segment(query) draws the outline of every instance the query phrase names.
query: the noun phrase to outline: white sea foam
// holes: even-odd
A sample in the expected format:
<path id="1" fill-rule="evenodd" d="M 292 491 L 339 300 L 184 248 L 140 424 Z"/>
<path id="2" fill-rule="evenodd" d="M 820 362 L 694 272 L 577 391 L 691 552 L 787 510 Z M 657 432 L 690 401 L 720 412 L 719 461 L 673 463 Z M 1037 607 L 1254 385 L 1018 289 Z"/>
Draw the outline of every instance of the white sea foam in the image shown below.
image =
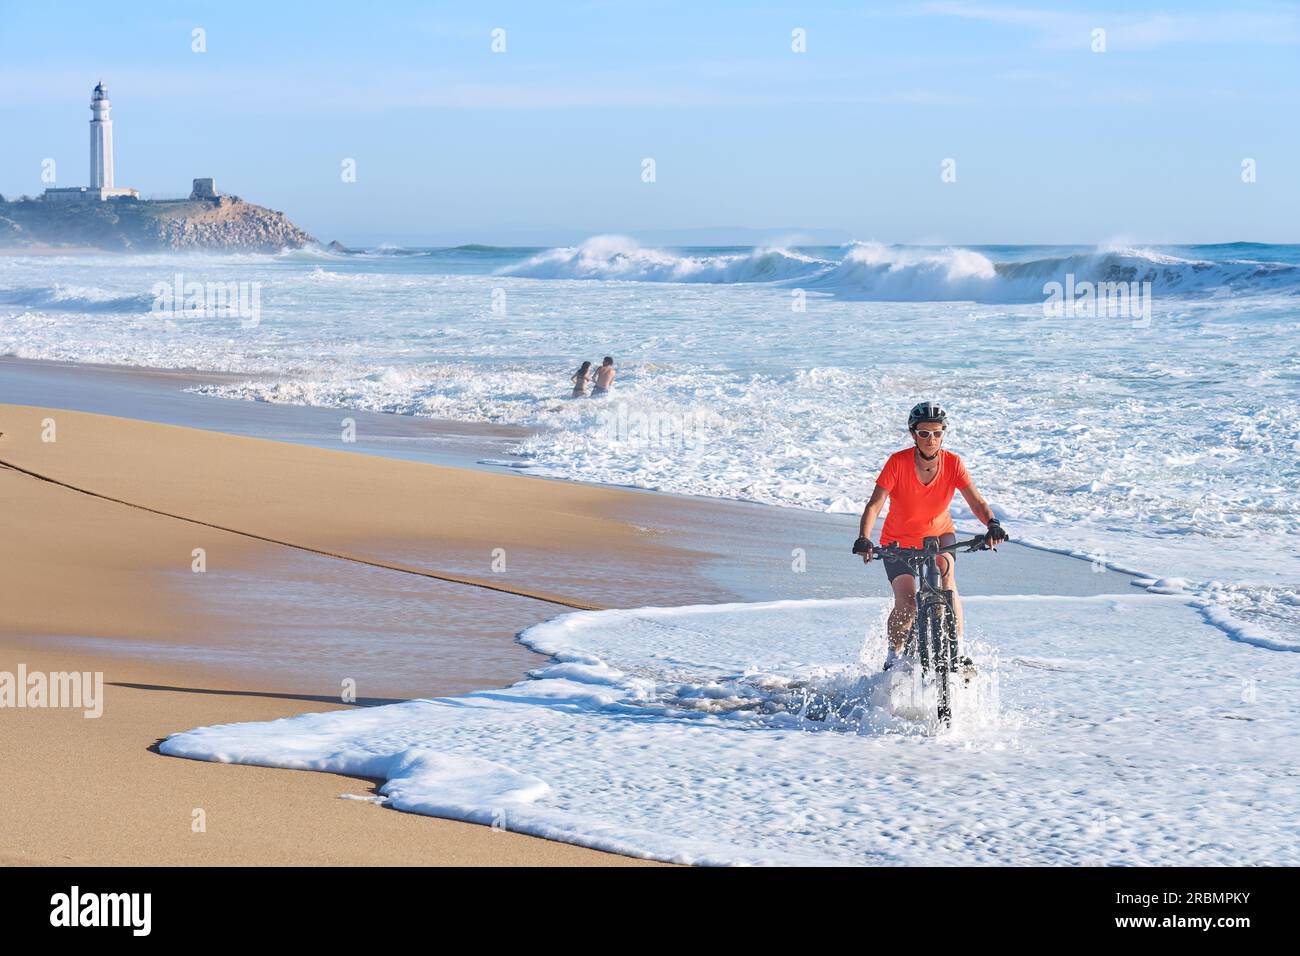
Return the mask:
<path id="1" fill-rule="evenodd" d="M 967 598 L 980 677 L 959 703 L 954 730 L 939 733 L 903 673 L 880 674 L 882 600 L 815 601 L 570 614 L 530 629 L 521 638 L 555 661 L 510 689 L 173 734 L 159 746 L 164 754 L 377 777 L 389 807 L 462 819 L 630 854 L 694 863 L 1109 865 L 1293 865 L 1300 861 L 1295 819 L 1300 670 L 1262 665 L 1260 648 L 1228 642 L 1180 597 L 1141 595 L 1085 598 Z M 993 633 L 1001 656 L 975 638 Z"/>
<path id="2" fill-rule="evenodd" d="M 501 268 L 499 275 L 545 279 L 565 278 L 692 283 L 744 283 L 777 281 L 814 274 L 834 264 L 782 248 L 757 249 L 747 253 L 708 255 L 692 255 L 643 247 L 632 240 L 622 236 L 597 236 L 576 246 L 547 250 L 520 263 Z"/>
<path id="3" fill-rule="evenodd" d="M 816 278 L 811 287 L 849 297 L 896 301 L 1002 301 L 1007 291 L 992 261 L 982 254 L 962 249 L 924 250 L 902 249 L 877 243 L 852 245 L 838 265 Z M 1009 301 L 1021 301 L 1024 295 L 1017 295 Z"/>
<path id="4" fill-rule="evenodd" d="M 1070 276 L 1075 283 L 1151 283 L 1153 295 L 1170 295 L 1278 292 L 1294 294 L 1300 290 L 1300 268 L 1288 263 L 1263 263 L 1241 260 L 1219 262 L 1185 259 L 1145 249 L 1128 248 L 996 263 L 980 252 L 959 248 L 924 250 L 865 243 L 850 247 L 838 265 L 816 277 L 808 287 L 832 292 L 838 296 L 883 301 L 967 301 L 987 303 L 1043 302 L 1047 283 L 1065 283 Z"/>

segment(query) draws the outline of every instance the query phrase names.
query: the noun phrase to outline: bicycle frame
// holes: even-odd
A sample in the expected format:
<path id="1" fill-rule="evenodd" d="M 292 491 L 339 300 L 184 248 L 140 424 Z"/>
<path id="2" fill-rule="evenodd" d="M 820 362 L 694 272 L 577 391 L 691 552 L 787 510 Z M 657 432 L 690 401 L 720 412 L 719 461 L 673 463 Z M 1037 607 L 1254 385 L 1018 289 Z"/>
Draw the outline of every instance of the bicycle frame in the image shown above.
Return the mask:
<path id="1" fill-rule="evenodd" d="M 951 726 L 951 705 L 949 675 L 960 668 L 952 590 L 943 589 L 937 559 L 940 554 L 953 554 L 962 549 L 972 551 L 988 549 L 987 535 L 979 535 L 967 540 L 941 547 L 938 537 L 925 537 L 922 548 L 904 548 L 895 543 L 874 549 L 883 557 L 893 557 L 905 562 L 918 582 L 915 594 L 916 612 L 905 652 L 916 655 L 920 660 L 923 676 L 932 676 L 938 691 L 938 718 L 944 726 Z"/>

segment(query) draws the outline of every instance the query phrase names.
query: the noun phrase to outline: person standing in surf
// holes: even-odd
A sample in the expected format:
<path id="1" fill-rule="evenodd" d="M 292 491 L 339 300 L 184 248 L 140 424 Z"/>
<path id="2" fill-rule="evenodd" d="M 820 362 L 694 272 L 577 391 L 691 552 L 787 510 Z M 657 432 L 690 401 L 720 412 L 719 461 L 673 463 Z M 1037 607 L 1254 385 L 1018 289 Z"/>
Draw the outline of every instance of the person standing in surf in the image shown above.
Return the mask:
<path id="1" fill-rule="evenodd" d="M 974 484 L 959 456 L 940 447 L 948 425 L 946 412 L 937 402 L 922 402 L 912 408 L 907 422 L 914 445 L 891 455 L 880 472 L 861 519 L 855 550 L 861 553 L 865 564 L 873 559 L 874 547 L 868 538 L 887 499 L 890 505 L 881 533 L 881 545 L 896 542 L 903 547 L 923 547 L 925 537 L 939 537 L 942 546 L 956 542 L 955 528 L 949 510 L 954 493 L 960 491 L 974 515 L 988 527 L 987 537 L 990 547 L 1007 539 L 1007 534 Z M 888 671 L 902 656 L 904 643 L 916 613 L 916 581 L 907 564 L 885 556 L 885 568 L 894 596 L 894 606 L 888 619 L 889 646 L 884 667 Z M 937 558 L 944 589 L 951 589 L 959 641 L 963 631 L 963 613 L 955 579 L 955 554 L 944 554 Z"/>
<path id="2" fill-rule="evenodd" d="M 583 397 L 587 395 L 586 388 L 588 383 L 594 380 L 590 373 L 591 361 L 588 360 L 583 362 L 579 369 L 571 376 L 571 382 L 573 385 L 573 390 L 571 398 Z"/>
<path id="3" fill-rule="evenodd" d="M 616 372 L 614 366 L 614 359 L 610 356 L 605 356 L 601 366 L 595 373 L 592 397 L 599 397 L 607 394 L 612 387 Z"/>

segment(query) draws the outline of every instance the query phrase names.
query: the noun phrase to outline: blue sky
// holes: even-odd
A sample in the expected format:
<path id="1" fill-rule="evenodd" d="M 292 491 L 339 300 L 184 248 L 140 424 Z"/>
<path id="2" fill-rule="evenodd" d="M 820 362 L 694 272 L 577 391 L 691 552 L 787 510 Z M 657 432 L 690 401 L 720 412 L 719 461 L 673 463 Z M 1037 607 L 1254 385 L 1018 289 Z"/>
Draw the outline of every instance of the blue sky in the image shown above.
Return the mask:
<path id="1" fill-rule="evenodd" d="M 657 241 L 779 241 L 800 238 L 969 243 L 1300 241 L 1300 7 L 1293 3 L 800 3 L 241 3 L 38 4 L 0 0 L 0 194 L 39 193 L 42 160 L 56 159 L 59 186 L 86 182 L 89 90 L 102 76 L 114 102 L 117 181 L 152 195 L 186 194 L 193 176 L 213 175 L 219 188 L 284 211 L 319 238 L 355 243 L 556 243 L 614 231 Z M 193 28 L 206 31 L 207 52 L 191 52 Z M 793 29 L 806 30 L 807 53 L 791 51 Z M 1256 160 L 1257 182 L 1242 183 L 1241 162 Z M 356 160 L 357 182 L 342 182 L 341 162 Z M 1106 52 L 1092 52 L 1092 29 L 1106 30 Z M 656 160 L 656 182 L 642 182 L 642 159 Z M 490 50 L 494 28 L 505 29 L 505 53 Z M 956 161 L 956 182 L 941 181 L 941 162 Z"/>

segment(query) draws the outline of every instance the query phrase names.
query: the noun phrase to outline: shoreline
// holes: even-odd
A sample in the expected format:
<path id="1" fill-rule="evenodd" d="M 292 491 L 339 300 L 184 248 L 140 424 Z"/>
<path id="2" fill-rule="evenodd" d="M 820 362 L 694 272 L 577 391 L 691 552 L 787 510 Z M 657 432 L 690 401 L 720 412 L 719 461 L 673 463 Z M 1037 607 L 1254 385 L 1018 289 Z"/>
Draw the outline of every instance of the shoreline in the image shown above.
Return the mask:
<path id="1" fill-rule="evenodd" d="M 779 587 L 772 587 L 770 579 L 758 588 L 738 579 L 752 575 L 756 563 L 773 559 L 751 541 L 755 521 L 778 528 L 786 536 L 839 551 L 842 540 L 855 537 L 856 514 L 831 513 L 734 498 L 709 497 L 630 485 L 580 481 L 530 473 L 522 459 L 511 465 L 485 463 L 482 457 L 507 458 L 510 445 L 538 431 L 522 426 L 430 418 L 339 408 L 228 399 L 181 391 L 177 386 L 244 380 L 247 374 L 33 359 L 0 356 L 0 404 L 39 406 L 38 397 L 62 398 L 72 410 L 341 451 L 391 460 L 413 461 L 529 479 L 536 483 L 594 489 L 618 493 L 631 521 L 657 522 L 669 531 L 683 536 L 698 548 L 723 552 L 720 573 L 709 580 L 722 582 L 732 600 L 766 600 L 789 596 L 826 597 L 831 593 L 856 594 L 861 590 L 860 563 L 852 561 L 821 569 L 834 575 L 830 587 L 789 587 L 807 579 L 781 574 Z M 1020 570 L 1022 583 L 1048 593 L 1096 594 L 1109 588 L 1124 590 L 1143 573 L 1109 563 L 1102 571 L 1090 556 L 1045 544 L 1016 542 L 1012 550 L 1030 549 L 1047 570 L 1042 574 L 1033 562 Z M 345 446 L 338 438 L 339 414 L 357 419 L 357 440 Z M 974 582 L 988 593 L 1005 593 L 994 576 L 978 576 Z"/>
<path id="2" fill-rule="evenodd" d="M 338 793 L 367 798 L 372 782 L 314 772 L 227 767 L 163 757 L 152 750 L 167 734 L 215 724 L 265 720 L 339 707 L 340 678 L 356 677 L 359 703 L 377 703 L 508 687 L 548 660 L 517 642 L 515 634 L 568 608 L 288 550 L 223 528 L 461 577 L 488 577 L 491 548 L 505 547 L 511 577 L 537 592 L 579 596 L 600 606 L 639 607 L 857 595 L 885 590 L 858 562 L 839 559 L 846 517 L 557 480 L 525 482 L 526 474 L 477 470 L 167 424 L 25 405 L 0 404 L 0 459 L 104 495 L 210 523 L 207 527 L 91 497 L 0 468 L 0 484 L 10 504 L 2 520 L 10 548 L 0 568 L 8 613 L 0 633 L 0 668 L 103 670 L 108 703 L 99 721 L 50 709 L 0 713 L 19 733 L 5 735 L 6 766 L 21 768 L 2 785 L 18 826 L 2 853 L 5 862 L 328 863 L 622 864 L 626 858 L 468 824 L 402 813 L 365 814 Z M 1037 580 L 1044 591 L 1090 593 L 1128 590 L 1127 576 L 1094 573 L 1085 561 L 1012 550 L 1010 562 L 971 562 L 962 593 L 1023 592 Z M 255 403 L 206 402 L 214 411 L 245 405 L 241 428 L 301 430 L 317 411 Z M 65 366 L 36 376 L 48 386 L 73 376 L 115 401 L 124 387 L 119 375 Z M 222 839 L 192 842 L 188 815 L 195 807 L 219 808 Z M 159 418 L 171 418 L 182 393 L 145 389 L 145 404 Z M 814 574 L 791 573 L 790 542 L 814 554 Z M 311 848 L 316 822 L 327 820 L 333 850 Z M 38 436 L 46 418 L 57 422 L 57 442 L 43 444 Z M 396 502 L 456 502 L 401 512 Z M 205 573 L 190 570 L 196 546 L 206 553 Z M 86 768 L 92 768 L 99 793 L 83 792 Z M 70 796 L 53 805 L 44 796 L 51 789 Z"/>
<path id="3" fill-rule="evenodd" d="M 508 457 L 508 446 L 532 432 L 519 426 L 422 418 L 348 409 L 223 399 L 186 390 L 198 386 L 239 382 L 255 377 L 246 373 L 73 362 L 0 356 L 0 404 L 47 406 L 137 420 L 376 455 L 508 473 L 510 469 L 479 465 L 479 458 Z M 354 419 L 354 441 L 345 442 L 341 439 L 344 418 Z"/>
<path id="4" fill-rule="evenodd" d="M 0 719 L 11 733 L 0 735 L 0 755 L 9 771 L 0 787 L 10 825 L 0 849 L 0 866 L 277 866 L 328 865 L 397 866 L 602 866 L 657 865 L 651 862 L 458 821 L 387 810 L 374 805 L 376 780 L 314 771 L 291 771 L 166 757 L 156 750 L 169 733 L 205 724 L 268 720 L 344 707 L 337 701 L 258 691 L 197 675 L 192 667 L 172 668 L 106 657 L 19 645 L 0 635 L 0 661 L 9 661 L 16 649 L 32 670 L 103 670 L 106 705 L 103 717 L 86 720 L 78 710 L 3 710 Z"/>
<path id="5" fill-rule="evenodd" d="M 321 795 L 367 796 L 374 783 L 321 774 L 278 775 L 251 767 L 217 772 L 210 764 L 164 758 L 153 750 L 166 735 L 200 724 L 269 719 L 342 706 L 339 679 L 354 680 L 360 703 L 455 694 L 513 683 L 544 659 L 511 639 L 516 632 L 563 609 L 539 601 L 443 583 L 423 597 L 378 568 L 363 577 L 316 565 L 285 570 L 278 546 L 85 495 L 3 467 L 0 483 L 10 507 L 2 521 L 9 547 L 0 559 L 7 613 L 0 629 L 0 671 L 102 670 L 106 685 L 105 713 L 98 720 L 56 709 L 4 709 L 6 781 L 2 787 L 16 827 L 0 853 L 8 863 L 531 863 L 554 865 L 624 861 L 599 853 L 511 834 L 507 841 L 489 828 L 428 819 L 397 813 L 364 816 L 353 806 L 319 805 Z M 246 524 L 287 529 L 317 543 L 334 540 L 376 555 L 384 541 L 403 538 L 381 512 L 389 497 L 430 483 L 459 498 L 458 515 L 423 515 L 405 540 L 438 541 L 455 555 L 474 511 L 508 547 L 525 553 L 563 528 L 574 534 L 591 525 L 625 550 L 644 551 L 643 564 L 688 558 L 680 548 L 636 543 L 637 529 L 601 514 L 605 493 L 555 484 L 530 494 L 532 528 L 519 531 L 480 512 L 513 497 L 519 477 L 494 476 L 56 410 L 0 406 L 5 429 L 0 458 L 34 471 L 32 458 L 48 458 L 42 469 L 83 486 L 120 486 L 217 514 L 233 506 Z M 423 654 L 430 662 L 413 677 L 389 665 L 362 672 L 394 623 L 415 614 L 424 616 L 406 643 L 390 643 L 389 657 Z M 331 628 L 335 641 L 307 649 L 330 657 L 315 670 L 276 634 L 292 624 L 300 637 Z M 218 808 L 225 820 L 222 840 L 190 841 L 188 815 L 194 807 Z M 322 503 L 348 496 L 354 513 L 323 530 L 313 520 Z M 188 653 L 206 644 L 254 664 L 235 667 Z M 286 483 L 294 470 L 311 485 L 311 502 L 301 502 L 305 488 L 266 489 L 271 474 Z M 329 852 L 310 847 L 320 817 L 331 819 Z M 222 468 L 244 472 L 249 485 L 219 491 Z M 57 421 L 57 441 L 45 444 L 35 438 L 45 418 Z M 190 568 L 194 548 L 203 549 L 208 565 L 200 575 Z M 352 604 L 338 596 L 344 587 L 361 593 Z M 269 501 L 259 503 L 248 487 L 265 489 Z M 89 771 L 97 782 L 92 788 L 77 782 Z M 383 485 L 367 495 L 355 482 Z M 257 661 L 280 653 L 273 666 Z M 254 778 L 258 797 L 246 799 Z"/>

